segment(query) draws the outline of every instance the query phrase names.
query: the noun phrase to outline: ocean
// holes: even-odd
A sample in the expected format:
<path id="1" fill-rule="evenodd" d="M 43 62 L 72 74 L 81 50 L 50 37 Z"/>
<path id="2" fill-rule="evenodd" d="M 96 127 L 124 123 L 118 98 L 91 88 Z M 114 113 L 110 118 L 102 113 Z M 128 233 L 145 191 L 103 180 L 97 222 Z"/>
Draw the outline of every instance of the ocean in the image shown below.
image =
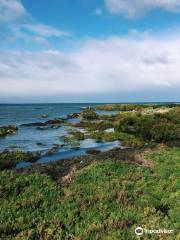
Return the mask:
<path id="1" fill-rule="evenodd" d="M 53 161 L 64 158 L 67 158 L 80 155 L 85 154 L 87 149 L 92 148 L 103 150 L 108 150 L 114 147 L 118 146 L 119 142 L 110 143 L 106 142 L 102 143 L 97 143 L 91 139 L 87 139 L 81 142 L 79 150 L 75 150 L 64 148 L 60 148 L 60 151 L 51 156 L 43 156 L 43 154 L 49 150 L 55 145 L 64 145 L 63 137 L 69 134 L 68 131 L 69 126 L 62 126 L 59 128 L 54 129 L 52 128 L 48 128 L 44 130 L 40 129 L 36 126 L 22 126 L 22 124 L 29 123 L 37 122 L 41 122 L 60 117 L 66 117 L 68 114 L 81 112 L 83 108 L 90 106 L 92 107 L 100 104 L 92 103 L 65 103 L 67 104 L 62 103 L 63 104 L 0 104 L 0 126 L 15 125 L 18 127 L 18 132 L 14 135 L 9 135 L 5 137 L 0 137 L 0 151 L 8 150 L 13 151 L 18 150 L 23 151 L 27 151 L 36 152 L 38 151 L 42 153 L 42 157 L 38 162 L 46 162 Z M 46 119 L 41 116 L 46 113 L 48 116 Z M 104 114 L 104 111 L 98 111 L 99 114 Z M 74 121 L 75 119 L 69 120 Z"/>

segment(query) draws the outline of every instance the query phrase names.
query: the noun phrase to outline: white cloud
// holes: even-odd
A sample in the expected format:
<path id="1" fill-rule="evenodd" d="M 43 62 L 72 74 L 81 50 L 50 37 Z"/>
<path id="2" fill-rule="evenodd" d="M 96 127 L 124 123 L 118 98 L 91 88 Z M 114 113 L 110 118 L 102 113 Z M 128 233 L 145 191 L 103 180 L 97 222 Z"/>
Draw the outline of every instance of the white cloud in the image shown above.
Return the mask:
<path id="1" fill-rule="evenodd" d="M 24 28 L 32 32 L 45 37 L 51 37 L 53 36 L 58 37 L 65 36 L 69 36 L 69 33 L 68 33 L 64 31 L 57 30 L 57 29 L 51 26 L 46 25 L 42 24 L 34 23 L 36 24 L 27 24 L 23 25 L 23 29 Z"/>
<path id="2" fill-rule="evenodd" d="M 63 31 L 62 31 L 54 27 L 48 25 L 42 24 L 36 21 L 31 14 L 27 12 L 20 0 L 0 0 L 0 24 L 1 28 L 0 37 L 0 41 L 8 41 L 9 39 L 12 41 L 22 40 L 29 43 L 39 43 L 44 45 L 47 46 L 49 45 L 48 38 L 51 37 L 55 37 L 70 36 L 69 32 Z"/>
<path id="3" fill-rule="evenodd" d="M 0 0 L 0 23 L 13 22 L 17 21 L 25 17 L 26 17 L 27 13 L 24 7 L 20 1 L 18 0 Z"/>
<path id="4" fill-rule="evenodd" d="M 122 93 L 127 92 L 164 89 L 180 89 L 180 47 L 179 43 L 180 39 L 180 35 L 174 34 L 171 39 L 165 33 L 161 36 L 155 36 L 151 34 L 141 34 L 132 36 L 132 34 L 127 37 L 113 37 L 103 40 L 96 40 L 92 39 L 84 42 L 79 50 L 73 53 L 67 54 L 63 54 L 58 51 L 23 52 L 11 51 L 0 51 L 0 96 L 18 96 L 66 94 L 72 93 L 76 94 L 87 93 L 110 93 L 117 92 Z"/>
<path id="5" fill-rule="evenodd" d="M 122 15 L 129 18 L 135 18 L 143 16 L 149 12 L 155 9 L 162 9 L 170 12 L 179 13 L 180 11 L 180 1 L 178 0 L 105 0 L 106 7 L 107 7 L 112 14 Z"/>

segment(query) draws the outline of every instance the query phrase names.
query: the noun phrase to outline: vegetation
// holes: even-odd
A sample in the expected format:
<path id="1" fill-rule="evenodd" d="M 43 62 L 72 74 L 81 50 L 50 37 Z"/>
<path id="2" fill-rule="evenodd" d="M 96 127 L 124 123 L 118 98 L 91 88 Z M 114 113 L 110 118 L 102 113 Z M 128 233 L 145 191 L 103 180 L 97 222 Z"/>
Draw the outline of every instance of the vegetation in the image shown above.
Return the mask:
<path id="1" fill-rule="evenodd" d="M 80 144 L 78 136 L 69 135 L 64 137 L 65 146 L 72 149 L 77 150 L 79 150 L 80 146 Z"/>
<path id="2" fill-rule="evenodd" d="M 152 114 L 130 113 L 132 114 L 127 113 L 119 115 L 118 119 L 116 123 L 116 130 L 122 132 L 128 133 L 140 138 L 141 139 L 145 141 L 152 141 L 160 143 L 160 142 L 179 141 L 180 139 L 180 107 L 177 107 L 166 113 L 161 114 L 159 113 Z"/>
<path id="3" fill-rule="evenodd" d="M 93 120 L 98 118 L 98 116 L 94 108 L 89 108 L 91 107 L 87 108 L 86 109 L 82 111 L 81 115 L 82 119 L 87 120 Z"/>
<path id="4" fill-rule="evenodd" d="M 180 141 L 180 105 L 170 105 L 162 106 L 158 105 L 107 105 L 103 108 L 125 111 L 118 114 L 101 116 L 96 114 L 95 109 L 87 108 L 80 114 L 81 122 L 72 124 L 68 131 L 69 135 L 64 137 L 65 146 L 75 149 L 79 149 L 81 140 L 92 138 L 98 141 L 112 141 L 119 140 L 123 142 L 125 146 L 135 147 L 122 151 L 117 149 L 104 153 L 92 150 L 88 151 L 89 155 L 74 158 L 70 161 L 60 160 L 62 164 L 36 165 L 26 169 L 9 169 L 15 167 L 18 162 L 26 161 L 31 162 L 36 161 L 39 156 L 28 152 L 13 152 L 5 151 L 0 154 L 0 200 L 1 204 L 0 223 L 0 239 L 7 240 L 35 239 L 46 240 L 95 240 L 138 239 L 133 230 L 138 226 L 149 229 L 172 229 L 174 233 L 165 235 L 147 234 L 142 238 L 155 240 L 161 239 L 171 240 L 180 239 L 178 230 L 180 219 L 179 213 L 180 189 L 180 148 L 176 147 Z M 61 119 L 55 119 L 40 123 L 32 123 L 36 126 L 55 126 L 65 122 Z M 60 148 L 60 144 L 55 144 L 48 154 L 54 153 Z M 82 132 L 74 127 L 83 128 Z M 147 150 L 146 146 L 154 146 Z"/>
<path id="5" fill-rule="evenodd" d="M 97 111 L 98 110 L 113 111 L 124 111 L 141 110 L 146 108 L 150 108 L 155 109 L 163 107 L 172 108 L 178 106 L 175 104 L 107 104 L 105 105 L 100 105 L 96 106 Z"/>
<path id="6" fill-rule="evenodd" d="M 154 234 L 146 234 L 143 239 L 165 239 L 169 240 L 176 239 L 180 237 L 178 230 L 180 220 L 179 215 L 180 184 L 179 180 L 180 158 L 180 149 L 176 148 L 167 148 L 144 154 L 145 158 L 154 161 L 155 167 L 151 169 L 131 163 L 125 163 L 111 159 L 94 163 L 76 173 L 75 177 L 69 186 L 61 186 L 46 175 L 39 172 L 28 174 L 23 173 L 19 174 L 13 171 L 4 171 L 0 172 L 1 185 L 0 188 L 1 208 L 0 221 L 0 238 L 4 240 L 9 239 L 19 240 L 23 239 L 41 239 L 45 240 L 74 239 L 92 240 L 97 239 L 122 239 L 131 240 L 137 238 L 134 233 L 135 227 L 139 225 L 148 229 L 174 229 L 173 234 L 160 235 Z"/>
<path id="7" fill-rule="evenodd" d="M 7 169 L 9 169 L 15 167 L 17 163 L 22 162 L 34 162 L 38 160 L 39 156 L 38 154 L 34 154 L 30 152 L 14 151 L 4 151 L 0 153 L 0 170 Z"/>
<path id="8" fill-rule="evenodd" d="M 84 140 L 85 138 L 85 136 L 83 132 L 77 131 L 72 131 L 71 134 L 73 138 L 74 136 L 74 139 L 79 140 Z"/>
<path id="9" fill-rule="evenodd" d="M 13 125 L 8 125 L 10 126 L 6 126 L 0 127 L 0 137 L 4 137 L 9 134 L 12 135 L 12 134 L 16 134 L 18 130 L 17 126 Z"/>
<path id="10" fill-rule="evenodd" d="M 98 141 L 108 141 L 121 140 L 125 146 L 129 146 L 136 147 L 140 147 L 147 144 L 160 143 L 170 143 L 174 142 L 177 146 L 180 141 L 180 106 L 172 107 L 171 104 L 169 108 L 159 108 L 159 104 L 155 112 L 150 110 L 150 108 L 145 105 L 140 105 L 139 108 L 146 108 L 146 111 L 142 110 L 135 110 L 126 112 L 122 112 L 113 116 L 99 116 L 99 119 L 95 121 L 83 121 L 75 125 L 77 126 L 85 128 L 88 133 L 84 136 L 85 138 L 90 137 L 95 139 Z M 108 133 L 104 132 L 109 128 L 114 128 L 114 133 Z M 137 105 L 124 105 L 127 107 L 132 108 Z M 155 108 L 156 106 L 151 105 Z"/>

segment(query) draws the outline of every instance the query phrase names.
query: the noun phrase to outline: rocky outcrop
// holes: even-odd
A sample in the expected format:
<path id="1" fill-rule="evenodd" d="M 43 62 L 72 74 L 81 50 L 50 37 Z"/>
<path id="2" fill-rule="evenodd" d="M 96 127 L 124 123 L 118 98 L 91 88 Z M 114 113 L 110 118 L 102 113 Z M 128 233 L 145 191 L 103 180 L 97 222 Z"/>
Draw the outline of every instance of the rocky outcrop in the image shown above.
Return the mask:
<path id="1" fill-rule="evenodd" d="M 11 134 L 9 135 L 16 134 L 18 130 L 18 127 L 14 125 L 8 125 L 10 126 L 6 126 L 0 127 L 0 137 L 6 137 L 4 136 Z"/>

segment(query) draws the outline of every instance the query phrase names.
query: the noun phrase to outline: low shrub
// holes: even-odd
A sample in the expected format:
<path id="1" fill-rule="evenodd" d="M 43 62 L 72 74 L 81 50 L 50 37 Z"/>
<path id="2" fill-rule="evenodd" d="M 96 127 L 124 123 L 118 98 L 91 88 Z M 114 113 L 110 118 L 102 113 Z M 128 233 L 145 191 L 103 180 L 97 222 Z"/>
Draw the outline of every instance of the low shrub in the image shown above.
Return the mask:
<path id="1" fill-rule="evenodd" d="M 94 120 L 98 118 L 98 114 L 96 112 L 94 108 L 87 108 L 81 113 L 81 117 L 85 120 Z"/>

